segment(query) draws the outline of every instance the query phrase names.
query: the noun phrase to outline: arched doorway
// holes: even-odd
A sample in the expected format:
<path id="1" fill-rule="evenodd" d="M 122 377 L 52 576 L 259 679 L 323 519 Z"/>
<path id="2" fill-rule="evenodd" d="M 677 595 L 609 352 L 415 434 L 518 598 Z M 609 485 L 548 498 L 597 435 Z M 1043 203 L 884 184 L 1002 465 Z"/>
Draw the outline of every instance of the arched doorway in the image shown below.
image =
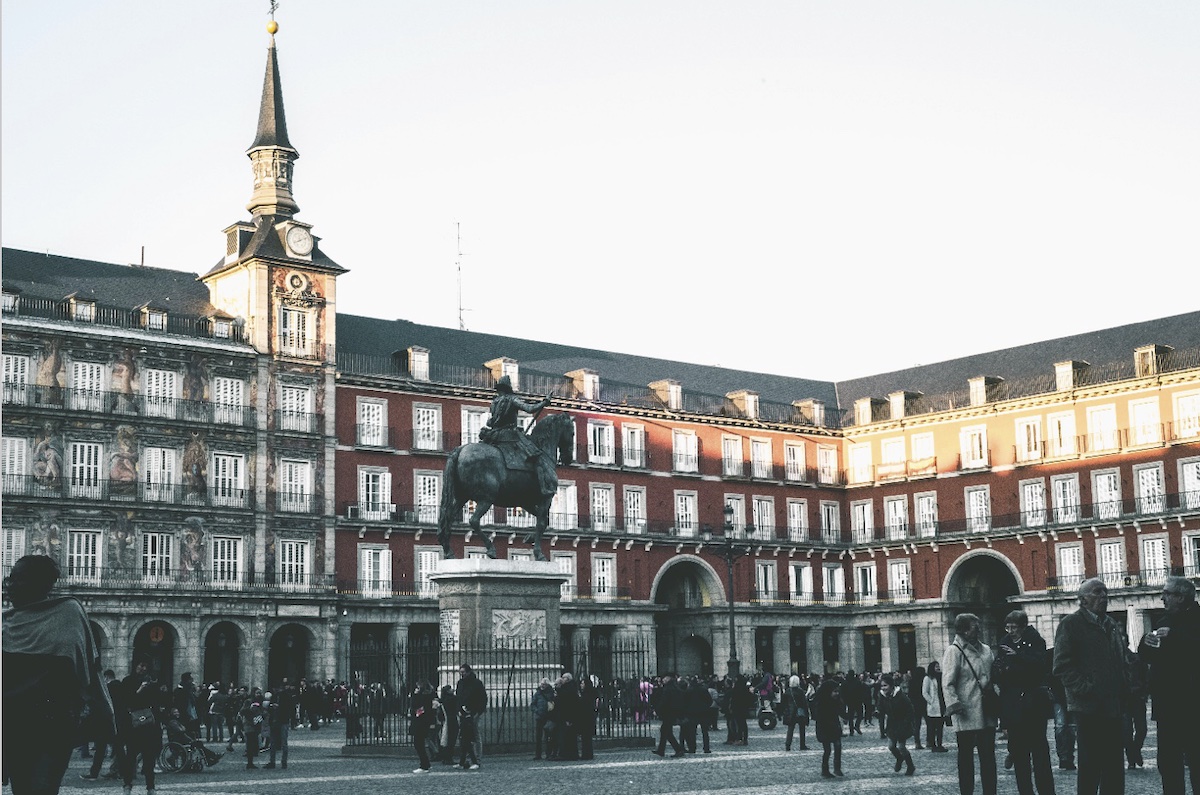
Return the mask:
<path id="1" fill-rule="evenodd" d="M 288 624 L 277 630 L 271 638 L 268 665 L 268 682 L 271 687 L 279 687 L 286 679 L 289 683 L 297 684 L 301 678 L 306 678 L 308 669 L 308 661 L 311 639 L 308 629 L 298 624 Z"/>
<path id="2" fill-rule="evenodd" d="M 240 664 L 241 632 L 238 627 L 231 622 L 226 621 L 214 625 L 207 634 L 204 645 L 203 682 L 219 682 L 225 685 L 241 682 Z"/>
<path id="3" fill-rule="evenodd" d="M 678 647 L 677 660 L 677 673 L 681 676 L 697 675 L 706 679 L 713 674 L 713 654 L 711 644 L 703 637 L 696 635 L 690 635 L 682 640 Z"/>
<path id="4" fill-rule="evenodd" d="M 957 611 L 973 612 L 980 617 L 982 624 L 981 636 L 984 642 L 992 646 L 1003 633 L 1003 619 L 1010 609 L 1009 598 L 1020 594 L 1021 588 L 1011 561 L 996 552 L 982 550 L 964 555 L 952 567 L 947 580 L 946 591 L 946 602 Z"/>
<path id="5" fill-rule="evenodd" d="M 129 661 L 128 671 L 133 671 L 135 662 L 144 659 L 148 664 L 150 673 L 161 683 L 170 688 L 175 681 L 174 662 L 175 648 L 178 640 L 176 629 L 164 621 L 153 621 L 141 627 L 135 635 L 133 646 L 133 659 Z"/>

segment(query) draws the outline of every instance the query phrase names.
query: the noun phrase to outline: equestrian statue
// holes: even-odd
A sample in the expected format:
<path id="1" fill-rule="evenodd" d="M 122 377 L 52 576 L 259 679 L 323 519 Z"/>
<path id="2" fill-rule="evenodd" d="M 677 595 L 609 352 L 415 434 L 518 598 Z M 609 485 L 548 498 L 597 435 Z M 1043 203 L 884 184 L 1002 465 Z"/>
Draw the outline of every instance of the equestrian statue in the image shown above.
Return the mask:
<path id="1" fill-rule="evenodd" d="M 568 466 L 573 462 L 574 428 L 569 414 L 553 414 L 536 423 L 528 435 L 517 426 L 518 413 L 523 411 L 536 417 L 550 402 L 549 396 L 533 403 L 514 395 L 510 378 L 504 375 L 496 384 L 496 394 L 491 404 L 490 418 L 480 433 L 480 442 L 460 446 L 450 454 L 445 468 L 440 506 L 438 539 L 442 546 L 444 559 L 454 557 L 450 544 L 450 526 L 460 518 L 464 504 L 473 500 L 476 504 L 467 524 L 485 541 L 488 558 L 497 558 L 497 552 L 489 535 L 481 531 L 480 520 L 494 506 L 522 508 L 536 519 L 534 532 L 525 539 L 532 542 L 535 560 L 548 560 L 541 548 L 541 538 L 548 525 L 550 507 L 557 490 L 556 461 Z"/>

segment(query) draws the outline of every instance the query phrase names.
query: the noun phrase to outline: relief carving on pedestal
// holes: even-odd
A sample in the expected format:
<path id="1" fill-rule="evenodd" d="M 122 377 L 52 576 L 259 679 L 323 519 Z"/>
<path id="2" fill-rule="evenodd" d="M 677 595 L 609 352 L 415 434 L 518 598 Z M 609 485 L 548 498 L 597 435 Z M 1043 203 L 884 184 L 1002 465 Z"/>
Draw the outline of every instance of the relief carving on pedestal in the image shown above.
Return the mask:
<path id="1" fill-rule="evenodd" d="M 546 640 L 546 610 L 512 609 L 492 609 L 492 639 L 497 640 Z"/>

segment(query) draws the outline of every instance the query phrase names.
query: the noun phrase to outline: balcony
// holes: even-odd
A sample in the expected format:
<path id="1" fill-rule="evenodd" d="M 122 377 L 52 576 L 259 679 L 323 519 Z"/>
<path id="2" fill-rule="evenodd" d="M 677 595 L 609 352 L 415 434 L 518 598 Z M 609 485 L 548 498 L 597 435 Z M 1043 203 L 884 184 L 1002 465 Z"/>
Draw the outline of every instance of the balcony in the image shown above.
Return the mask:
<path id="1" fill-rule="evenodd" d="M 335 593 L 334 576 L 291 573 L 252 573 L 245 571 L 225 571 L 214 575 L 212 571 L 182 569 L 178 567 L 153 569 L 109 567 L 77 567 L 64 566 L 59 588 L 69 594 L 99 590 L 120 591 L 236 591 L 251 594 L 277 594 L 288 593 L 321 595 Z M 8 575 L 10 567 L 4 567 L 4 576 Z"/>
<path id="2" fill-rule="evenodd" d="M 226 339 L 235 343 L 245 343 L 244 326 L 241 322 L 166 313 L 145 313 L 140 309 L 129 309 L 91 303 L 87 318 L 78 311 L 83 306 L 69 300 L 55 300 L 21 295 L 11 306 L 6 304 L 3 309 L 4 316 L 33 318 L 84 323 L 89 325 L 141 330 L 195 338 Z"/>
<path id="3" fill-rule="evenodd" d="M 318 415 L 308 412 L 289 411 L 277 410 L 275 416 L 276 422 L 275 426 L 278 430 L 310 434 L 318 432 Z"/>
<path id="4" fill-rule="evenodd" d="M 1107 572 L 1098 572 L 1090 575 L 1080 574 L 1059 575 L 1047 578 L 1047 590 L 1056 591 L 1077 591 L 1083 581 L 1091 577 L 1098 577 L 1102 579 L 1109 590 L 1160 588 L 1168 576 L 1179 576 L 1195 579 L 1200 576 L 1200 567 L 1190 566 L 1181 567 L 1177 566 L 1166 569 L 1149 569 L 1141 571 L 1124 570 Z"/>
<path id="5" fill-rule="evenodd" d="M 412 428 L 410 432 L 410 440 L 409 449 L 413 452 L 444 453 L 450 451 L 456 446 L 449 433 L 429 428 Z"/>
<path id="6" fill-rule="evenodd" d="M 149 503 L 167 505 L 253 508 L 255 504 L 254 492 L 248 489 L 217 486 L 207 489 L 178 484 L 155 484 L 142 482 L 84 478 L 73 480 L 60 477 L 46 477 L 34 475 L 5 475 L 0 478 L 4 496 L 56 499 L 76 499 L 120 503 Z"/>
<path id="7" fill-rule="evenodd" d="M 276 510 L 281 513 L 296 513 L 318 515 L 324 513 L 324 502 L 323 498 L 306 491 L 278 491 L 276 495 Z"/>
<path id="8" fill-rule="evenodd" d="M 24 384 L 6 383 L 2 392 L 5 406 L 22 406 L 32 408 L 135 417 L 148 417 L 197 423 L 251 427 L 255 426 L 255 412 L 253 408 L 239 405 L 217 403 L 93 390 L 81 390 L 66 388 L 40 387 Z"/>

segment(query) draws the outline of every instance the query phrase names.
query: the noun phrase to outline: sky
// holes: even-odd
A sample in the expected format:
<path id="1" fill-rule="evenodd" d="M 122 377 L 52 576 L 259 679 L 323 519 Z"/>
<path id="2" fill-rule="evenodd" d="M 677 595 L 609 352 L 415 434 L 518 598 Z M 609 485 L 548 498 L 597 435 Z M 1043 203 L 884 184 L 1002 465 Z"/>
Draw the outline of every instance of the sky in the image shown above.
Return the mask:
<path id="1" fill-rule="evenodd" d="M 326 254 L 350 271 L 338 280 L 338 311 L 534 339 L 730 368 L 837 381 L 1196 310 L 1200 235 L 1200 4 L 1192 0 L 825 0 L 544 0 L 355 0 L 280 0 L 276 35 L 290 141 L 299 151 L 293 193 Z M 2 245 L 117 263 L 147 265 L 202 273 L 222 258 L 224 227 L 246 218 L 253 177 L 245 153 L 255 133 L 267 45 L 268 0 L 207 0 L 195 3 L 4 0 L 2 8 Z"/>

